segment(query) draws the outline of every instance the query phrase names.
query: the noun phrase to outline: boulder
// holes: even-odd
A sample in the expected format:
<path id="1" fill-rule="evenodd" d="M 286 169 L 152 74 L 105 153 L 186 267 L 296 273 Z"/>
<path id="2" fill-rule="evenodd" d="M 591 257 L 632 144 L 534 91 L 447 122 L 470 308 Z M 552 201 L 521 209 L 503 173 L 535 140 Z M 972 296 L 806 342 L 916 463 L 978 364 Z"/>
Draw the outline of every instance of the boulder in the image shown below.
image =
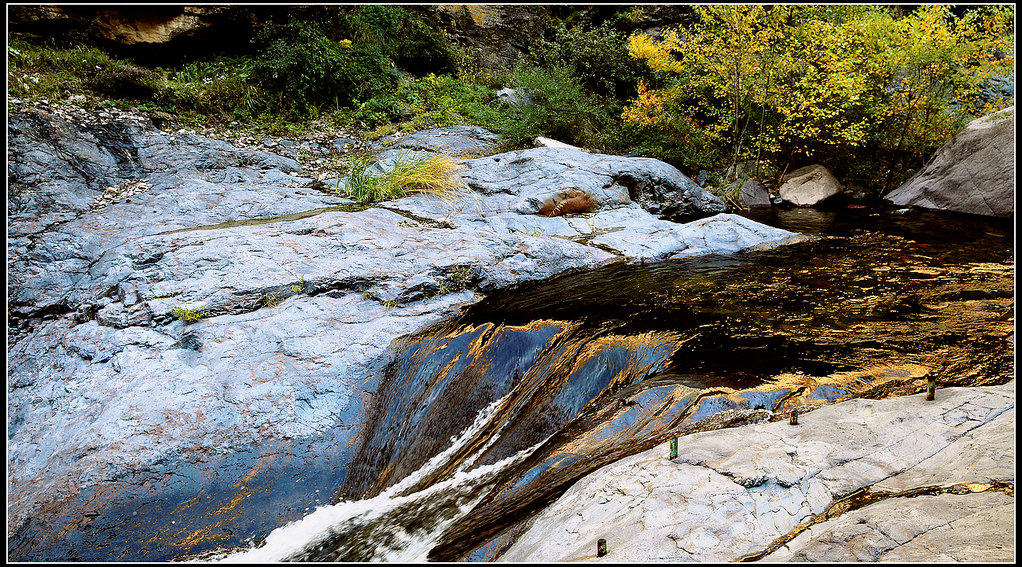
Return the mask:
<path id="1" fill-rule="evenodd" d="M 886 195 L 885 199 L 899 206 L 911 206 L 989 216 L 1009 218 L 1014 214 L 1015 176 L 1014 106 L 972 122 L 959 132 L 931 157 L 924 167 L 901 186 Z"/>
<path id="2" fill-rule="evenodd" d="M 799 169 L 782 177 L 779 192 L 781 198 L 797 206 L 813 206 L 841 192 L 842 186 L 832 174 L 824 167 L 820 165 L 811 165 Z"/>
<path id="3" fill-rule="evenodd" d="M 750 208 L 770 207 L 771 205 L 769 192 L 766 186 L 761 182 L 755 179 L 749 179 L 742 184 L 740 191 L 740 198 L 741 202 L 745 207 Z"/>

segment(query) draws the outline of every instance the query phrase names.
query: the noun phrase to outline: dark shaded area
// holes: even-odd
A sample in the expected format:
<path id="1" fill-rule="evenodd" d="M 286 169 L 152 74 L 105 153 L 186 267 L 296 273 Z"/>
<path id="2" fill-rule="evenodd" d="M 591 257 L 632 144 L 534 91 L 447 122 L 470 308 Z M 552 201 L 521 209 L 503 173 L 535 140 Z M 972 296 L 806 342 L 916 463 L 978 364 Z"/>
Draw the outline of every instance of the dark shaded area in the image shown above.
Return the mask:
<path id="1" fill-rule="evenodd" d="M 351 455 L 345 444 L 350 432 L 339 430 L 312 440 L 284 442 L 267 440 L 257 446 L 220 456 L 197 453 L 176 462 L 165 462 L 149 470 L 128 471 L 120 479 L 88 487 L 63 504 L 58 512 L 36 516 L 7 539 L 8 558 L 13 561 L 163 561 L 251 543 L 253 537 L 305 516 L 314 507 L 326 504 L 334 488 L 344 480 Z"/>

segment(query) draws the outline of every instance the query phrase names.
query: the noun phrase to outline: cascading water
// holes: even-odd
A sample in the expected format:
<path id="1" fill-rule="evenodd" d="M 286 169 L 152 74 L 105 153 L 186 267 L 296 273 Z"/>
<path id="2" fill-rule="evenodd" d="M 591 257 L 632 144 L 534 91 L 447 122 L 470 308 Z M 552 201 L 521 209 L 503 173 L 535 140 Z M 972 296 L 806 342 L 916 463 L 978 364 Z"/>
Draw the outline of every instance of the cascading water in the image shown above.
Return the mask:
<path id="1" fill-rule="evenodd" d="M 421 479 L 449 462 L 451 456 L 476 436 L 491 419 L 504 400 L 500 399 L 484 409 L 473 423 L 460 437 L 450 439 L 451 447 L 433 458 L 420 469 L 378 495 L 364 500 L 346 501 L 320 508 L 303 519 L 273 531 L 263 541 L 259 547 L 235 553 L 222 558 L 223 562 L 251 563 L 287 561 L 390 561 L 413 562 L 424 561 L 439 535 L 452 523 L 470 511 L 493 484 L 500 472 L 529 454 L 536 447 L 528 448 L 497 463 L 468 470 L 466 466 L 458 467 L 453 475 L 420 491 L 409 490 Z"/>
<path id="2" fill-rule="evenodd" d="M 298 521 L 273 531 L 257 547 L 221 557 L 230 563 L 292 560 L 335 561 L 423 561 L 440 537 L 545 444 L 552 433 L 577 416 L 581 409 L 607 390 L 635 384 L 660 369 L 677 347 L 674 336 L 601 336 L 601 331 L 574 324 L 540 321 L 521 328 L 490 324 L 431 333 L 402 347 L 388 369 L 369 419 L 373 423 L 352 463 L 345 488 L 351 496 L 317 510 Z M 446 434 L 454 427 L 464 427 L 457 435 Z M 461 417 L 474 412 L 471 421 Z"/>

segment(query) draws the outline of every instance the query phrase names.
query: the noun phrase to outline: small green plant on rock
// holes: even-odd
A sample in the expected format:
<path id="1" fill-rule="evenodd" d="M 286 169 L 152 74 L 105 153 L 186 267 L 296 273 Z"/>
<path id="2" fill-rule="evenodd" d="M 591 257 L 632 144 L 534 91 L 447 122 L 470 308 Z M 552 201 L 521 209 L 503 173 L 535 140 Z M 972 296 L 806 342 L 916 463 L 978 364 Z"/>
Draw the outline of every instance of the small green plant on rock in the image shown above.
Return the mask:
<path id="1" fill-rule="evenodd" d="M 302 275 L 297 283 L 291 286 L 291 291 L 296 294 L 302 293 L 304 286 L 304 275 Z"/>
<path id="2" fill-rule="evenodd" d="M 270 308 L 274 308 L 279 305 L 280 301 L 276 293 L 268 293 L 263 295 L 260 299 L 260 304 L 264 307 Z"/>
<path id="3" fill-rule="evenodd" d="M 171 311 L 171 315 L 186 323 L 193 323 L 200 320 L 206 316 L 206 312 L 200 309 L 191 308 L 182 306 L 178 306 Z"/>

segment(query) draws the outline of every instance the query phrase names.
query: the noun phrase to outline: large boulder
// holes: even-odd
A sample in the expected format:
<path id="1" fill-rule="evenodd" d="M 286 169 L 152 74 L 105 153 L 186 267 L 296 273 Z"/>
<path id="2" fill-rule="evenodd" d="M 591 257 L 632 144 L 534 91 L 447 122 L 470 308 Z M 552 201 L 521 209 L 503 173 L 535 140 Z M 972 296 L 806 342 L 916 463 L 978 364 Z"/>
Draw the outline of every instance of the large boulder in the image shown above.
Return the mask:
<path id="1" fill-rule="evenodd" d="M 770 195 L 766 186 L 760 181 L 756 179 L 749 179 L 741 185 L 739 198 L 744 206 L 750 208 L 767 208 L 771 207 Z"/>
<path id="2" fill-rule="evenodd" d="M 1011 217 L 1014 213 L 1014 156 L 1014 106 L 973 121 L 958 133 L 933 155 L 924 167 L 900 187 L 889 193 L 885 198 L 896 205 L 917 207 L 999 217 Z"/>
<path id="3" fill-rule="evenodd" d="M 834 176 L 824 167 L 820 165 L 811 165 L 796 170 L 782 177 L 782 184 L 779 190 L 779 196 L 783 199 L 798 206 L 813 206 L 841 192 L 842 186 Z"/>

